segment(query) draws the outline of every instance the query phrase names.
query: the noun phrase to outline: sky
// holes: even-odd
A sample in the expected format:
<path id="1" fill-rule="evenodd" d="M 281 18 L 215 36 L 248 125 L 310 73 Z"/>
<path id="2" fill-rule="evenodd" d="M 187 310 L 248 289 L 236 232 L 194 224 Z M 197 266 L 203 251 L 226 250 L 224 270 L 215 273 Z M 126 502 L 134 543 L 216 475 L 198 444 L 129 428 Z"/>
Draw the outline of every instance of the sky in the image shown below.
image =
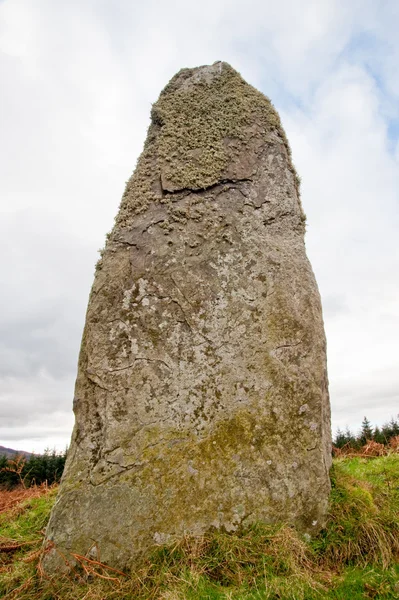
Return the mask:
<path id="1" fill-rule="evenodd" d="M 399 35 L 399 3 L 395 0 L 208 0 L 145 0 L 0 0 L 0 445 L 39 453 L 47 447 L 62 450 L 69 442 L 73 424 L 72 402 L 77 360 L 88 297 L 99 252 L 117 212 L 125 184 L 132 172 L 145 140 L 151 106 L 171 77 L 180 69 L 226 60 L 250 83 L 269 96 L 279 112 L 292 148 L 294 162 L 302 181 L 302 200 L 307 217 L 306 246 L 321 292 L 326 330 L 333 432 L 348 425 L 356 432 L 365 414 L 374 425 L 382 424 L 399 413 Z"/>

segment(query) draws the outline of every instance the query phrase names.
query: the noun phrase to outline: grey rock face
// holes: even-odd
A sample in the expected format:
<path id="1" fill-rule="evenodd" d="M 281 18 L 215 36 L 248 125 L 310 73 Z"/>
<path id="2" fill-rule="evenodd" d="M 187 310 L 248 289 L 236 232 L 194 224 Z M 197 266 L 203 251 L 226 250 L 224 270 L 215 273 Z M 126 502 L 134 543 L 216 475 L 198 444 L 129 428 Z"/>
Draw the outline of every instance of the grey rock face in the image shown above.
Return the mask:
<path id="1" fill-rule="evenodd" d="M 277 114 L 267 98 L 250 86 L 225 62 L 211 66 L 182 70 L 169 83 L 152 109 L 152 121 L 142 156 L 124 194 L 116 222 L 97 270 L 89 302 L 80 356 L 74 403 L 76 422 L 61 488 L 47 531 L 47 539 L 55 545 L 44 561 L 48 573 L 63 565 L 59 552 L 85 554 L 99 548 L 102 561 L 121 569 L 132 567 L 157 544 L 173 541 L 187 533 L 198 535 L 213 527 L 231 530 L 254 521 L 286 521 L 311 534 L 323 524 L 328 501 L 331 440 L 325 340 L 319 293 L 304 247 L 304 219 L 288 145 Z"/>

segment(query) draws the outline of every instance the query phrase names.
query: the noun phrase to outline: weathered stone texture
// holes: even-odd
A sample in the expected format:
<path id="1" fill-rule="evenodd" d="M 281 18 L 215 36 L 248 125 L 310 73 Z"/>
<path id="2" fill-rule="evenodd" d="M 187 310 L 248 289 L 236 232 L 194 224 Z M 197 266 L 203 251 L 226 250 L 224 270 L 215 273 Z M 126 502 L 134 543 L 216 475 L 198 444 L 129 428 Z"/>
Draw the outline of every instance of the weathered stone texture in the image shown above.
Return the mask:
<path id="1" fill-rule="evenodd" d="M 119 568 L 130 568 L 156 543 L 171 541 L 188 532 L 199 535 L 211 527 L 233 530 L 252 521 L 287 521 L 310 533 L 324 520 L 329 490 L 330 430 L 326 348 L 319 293 L 304 247 L 304 217 L 299 199 L 297 179 L 279 117 L 266 97 L 250 86 L 225 62 L 211 66 L 181 70 L 166 87 L 152 110 L 152 121 L 142 156 L 124 194 L 116 222 L 98 267 L 87 311 L 74 402 L 76 421 L 62 486 L 46 534 L 65 555 L 72 551 L 84 554 L 97 543 L 103 561 Z M 60 565 L 60 554 L 54 550 L 45 558 L 48 571 Z"/>

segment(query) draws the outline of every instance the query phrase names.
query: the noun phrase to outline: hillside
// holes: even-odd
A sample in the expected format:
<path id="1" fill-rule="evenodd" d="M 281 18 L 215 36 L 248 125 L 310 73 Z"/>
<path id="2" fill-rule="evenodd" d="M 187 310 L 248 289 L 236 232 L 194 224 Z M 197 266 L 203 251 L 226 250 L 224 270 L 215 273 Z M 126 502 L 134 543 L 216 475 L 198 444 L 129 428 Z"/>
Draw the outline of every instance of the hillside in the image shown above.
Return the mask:
<path id="1" fill-rule="evenodd" d="M 5 456 L 8 458 L 12 458 L 16 456 L 17 455 L 21 455 L 26 457 L 27 458 L 33 455 L 31 453 L 24 451 L 12 449 L 4 446 L 0 445 L 0 456 Z"/>
<path id="2" fill-rule="evenodd" d="M 399 598 L 399 454 L 392 455 L 368 459 L 358 457 L 335 459 L 332 471 L 332 492 L 327 526 L 313 541 L 306 541 L 290 528 L 283 525 L 272 527 L 256 526 L 237 534 L 214 532 L 201 539 L 188 539 L 173 547 L 161 547 L 139 571 L 130 576 L 118 573 L 99 562 L 78 556 L 74 577 L 62 577 L 52 580 L 41 577 L 41 565 L 43 531 L 58 488 L 35 488 L 21 492 L 25 499 L 0 514 L 0 595 L 6 599 L 35 600 L 89 598 L 93 600 L 139 599 L 188 600 L 322 600 L 361 600 L 368 599 L 391 600 Z"/>

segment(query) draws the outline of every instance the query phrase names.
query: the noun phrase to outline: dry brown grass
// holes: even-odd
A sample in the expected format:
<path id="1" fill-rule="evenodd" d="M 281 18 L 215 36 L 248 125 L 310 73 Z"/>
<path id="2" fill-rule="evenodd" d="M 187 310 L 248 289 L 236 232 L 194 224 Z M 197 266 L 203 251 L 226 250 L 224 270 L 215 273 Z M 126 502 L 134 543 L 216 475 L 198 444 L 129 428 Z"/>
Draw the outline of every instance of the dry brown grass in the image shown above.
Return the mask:
<path id="1" fill-rule="evenodd" d="M 390 439 L 390 444 L 389 444 L 391 451 L 396 452 L 394 453 L 399 453 L 399 435 L 395 436 Z"/>
<path id="2" fill-rule="evenodd" d="M 29 500 L 43 496 L 50 490 L 46 483 L 41 485 L 28 488 L 20 486 L 11 490 L 0 490 L 0 514 L 9 511 L 13 511 L 13 516 L 15 516 L 18 511 L 23 510 L 22 503 Z"/>
<path id="3" fill-rule="evenodd" d="M 360 448 L 354 448 L 349 441 L 341 449 L 333 445 L 333 455 L 337 458 L 349 458 L 353 457 L 368 458 L 387 456 L 394 453 L 399 453 L 399 435 L 391 438 L 388 445 L 382 444 L 369 439 L 364 446 Z"/>

